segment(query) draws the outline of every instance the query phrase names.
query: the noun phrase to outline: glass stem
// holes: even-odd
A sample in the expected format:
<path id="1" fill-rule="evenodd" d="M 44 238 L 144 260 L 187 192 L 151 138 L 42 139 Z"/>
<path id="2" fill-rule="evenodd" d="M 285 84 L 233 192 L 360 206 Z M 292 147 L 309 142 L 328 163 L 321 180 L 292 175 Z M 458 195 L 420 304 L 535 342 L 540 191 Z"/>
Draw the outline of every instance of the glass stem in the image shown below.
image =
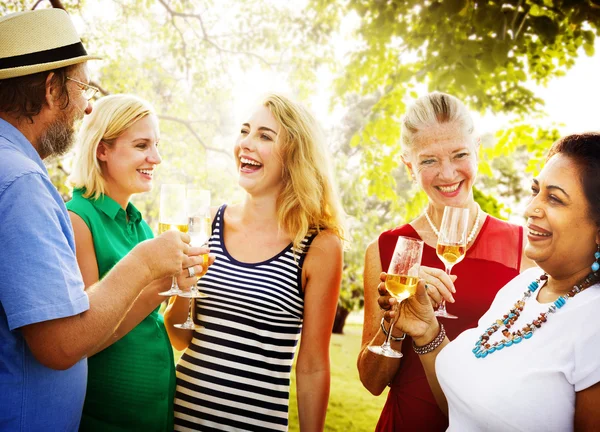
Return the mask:
<path id="1" fill-rule="evenodd" d="M 194 299 L 190 297 L 189 302 L 188 312 L 188 316 L 187 320 L 189 321 L 193 321 L 192 312 L 192 303 Z"/>
<path id="2" fill-rule="evenodd" d="M 439 311 L 441 311 L 445 312 L 446 310 L 446 303 L 445 299 L 442 298 L 442 299 L 437 309 Z M 452 266 L 446 266 L 445 269 L 446 273 L 449 275 L 451 274 Z"/>
<path id="3" fill-rule="evenodd" d="M 399 312 L 399 303 L 394 304 L 394 309 L 396 313 L 394 318 L 390 321 L 390 327 L 385 341 L 382 347 L 385 349 L 391 349 L 391 345 L 390 343 L 393 329 L 396 322 L 398 318 Z"/>

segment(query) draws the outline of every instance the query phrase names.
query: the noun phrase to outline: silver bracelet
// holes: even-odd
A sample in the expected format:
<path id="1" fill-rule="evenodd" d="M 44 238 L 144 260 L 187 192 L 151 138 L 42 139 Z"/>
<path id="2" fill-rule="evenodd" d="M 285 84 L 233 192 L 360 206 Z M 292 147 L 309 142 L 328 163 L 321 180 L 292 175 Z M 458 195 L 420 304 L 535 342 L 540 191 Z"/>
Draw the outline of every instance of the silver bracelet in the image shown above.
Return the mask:
<path id="1" fill-rule="evenodd" d="M 406 333 L 402 333 L 404 334 L 400 337 L 396 337 L 392 335 L 391 335 L 390 339 L 394 341 L 402 341 L 405 339 L 406 335 Z M 382 318 L 381 323 L 381 328 L 386 337 L 388 336 L 388 332 L 384 326 L 385 318 Z"/>
<path id="2" fill-rule="evenodd" d="M 432 341 L 427 344 L 423 346 L 417 346 L 413 339 L 413 349 L 418 355 L 422 355 L 427 354 L 433 351 L 442 344 L 446 336 L 445 328 L 444 328 L 443 324 L 440 324 L 440 330 L 438 334 Z"/>

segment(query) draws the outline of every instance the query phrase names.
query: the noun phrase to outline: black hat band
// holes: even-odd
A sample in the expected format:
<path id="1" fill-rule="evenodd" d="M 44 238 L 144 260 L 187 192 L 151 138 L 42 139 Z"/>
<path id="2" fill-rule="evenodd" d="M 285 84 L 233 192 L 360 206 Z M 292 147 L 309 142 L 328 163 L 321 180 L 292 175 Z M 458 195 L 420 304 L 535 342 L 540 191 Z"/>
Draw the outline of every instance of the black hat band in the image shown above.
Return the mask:
<path id="1" fill-rule="evenodd" d="M 42 51 L 38 52 L 9 57 L 0 58 L 0 70 L 29 66 L 61 61 L 88 55 L 81 41 L 77 43 L 65 46 Z"/>

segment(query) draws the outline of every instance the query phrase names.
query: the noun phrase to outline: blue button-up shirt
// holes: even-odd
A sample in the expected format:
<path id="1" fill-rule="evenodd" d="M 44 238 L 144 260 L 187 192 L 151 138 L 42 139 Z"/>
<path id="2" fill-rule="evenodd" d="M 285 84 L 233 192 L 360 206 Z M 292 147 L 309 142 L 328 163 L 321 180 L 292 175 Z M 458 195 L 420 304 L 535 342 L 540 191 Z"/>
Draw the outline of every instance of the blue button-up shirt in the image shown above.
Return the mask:
<path id="1" fill-rule="evenodd" d="M 85 359 L 65 371 L 52 370 L 39 363 L 31 353 L 20 328 L 34 323 L 76 315 L 87 310 L 89 303 L 76 259 L 73 233 L 67 211 L 58 192 L 51 182 L 46 169 L 36 150 L 16 128 L 0 118 L 0 430 L 21 431 L 74 431 L 78 429 L 86 389 L 87 363 Z"/>

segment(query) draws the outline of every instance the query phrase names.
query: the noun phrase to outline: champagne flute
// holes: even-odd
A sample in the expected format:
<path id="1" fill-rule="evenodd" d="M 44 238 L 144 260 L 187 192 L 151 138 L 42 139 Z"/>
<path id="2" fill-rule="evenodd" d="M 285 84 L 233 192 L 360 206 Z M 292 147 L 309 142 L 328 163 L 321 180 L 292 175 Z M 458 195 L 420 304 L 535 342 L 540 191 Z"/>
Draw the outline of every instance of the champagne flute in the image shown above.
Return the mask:
<path id="1" fill-rule="evenodd" d="M 186 216 L 186 189 L 185 185 L 179 184 L 163 184 L 161 187 L 159 215 L 159 226 L 158 231 L 160 235 L 170 229 L 175 229 L 184 232 L 188 232 L 188 222 Z M 167 291 L 159 293 L 159 295 L 168 296 L 178 295 L 183 292 L 177 285 L 176 275 L 173 275 L 171 288 Z"/>
<path id="2" fill-rule="evenodd" d="M 423 241 L 416 239 L 407 237 L 399 236 L 395 247 L 389 267 L 385 285 L 388 292 L 397 299 L 395 306 L 396 318 L 392 320 L 386 340 L 381 346 L 373 345 L 367 347 L 370 351 L 383 356 L 394 358 L 402 358 L 402 353 L 391 348 L 390 341 L 394 326 L 399 314 L 399 307 L 401 302 L 416 293 L 419 271 L 423 248 Z"/>
<path id="3" fill-rule="evenodd" d="M 457 264 L 463 260 L 466 253 L 467 243 L 467 233 L 469 217 L 469 210 L 465 208 L 450 207 L 445 206 L 443 216 L 439 232 L 436 252 L 438 256 L 444 264 L 446 273 L 450 276 L 453 266 Z M 438 317 L 451 318 L 456 320 L 457 316 L 451 314 L 446 311 L 446 305 L 443 298 L 434 314 Z"/>
<path id="4" fill-rule="evenodd" d="M 210 226 L 211 222 L 210 213 L 210 203 L 211 195 L 209 190 L 201 189 L 187 189 L 187 195 L 188 233 L 190 236 L 190 246 L 196 247 L 200 247 L 207 244 L 210 236 Z M 174 327 L 191 330 L 197 329 L 201 326 L 196 325 L 193 320 L 193 305 L 196 298 L 204 298 L 209 297 L 204 293 L 200 292 L 197 283 L 191 287 L 189 292 L 183 292 L 178 296 L 189 298 L 189 303 L 188 316 L 185 322 L 180 324 L 175 324 Z M 203 269 L 202 273 L 195 276 L 199 279 L 207 272 L 209 258 L 208 254 L 203 254 Z"/>

